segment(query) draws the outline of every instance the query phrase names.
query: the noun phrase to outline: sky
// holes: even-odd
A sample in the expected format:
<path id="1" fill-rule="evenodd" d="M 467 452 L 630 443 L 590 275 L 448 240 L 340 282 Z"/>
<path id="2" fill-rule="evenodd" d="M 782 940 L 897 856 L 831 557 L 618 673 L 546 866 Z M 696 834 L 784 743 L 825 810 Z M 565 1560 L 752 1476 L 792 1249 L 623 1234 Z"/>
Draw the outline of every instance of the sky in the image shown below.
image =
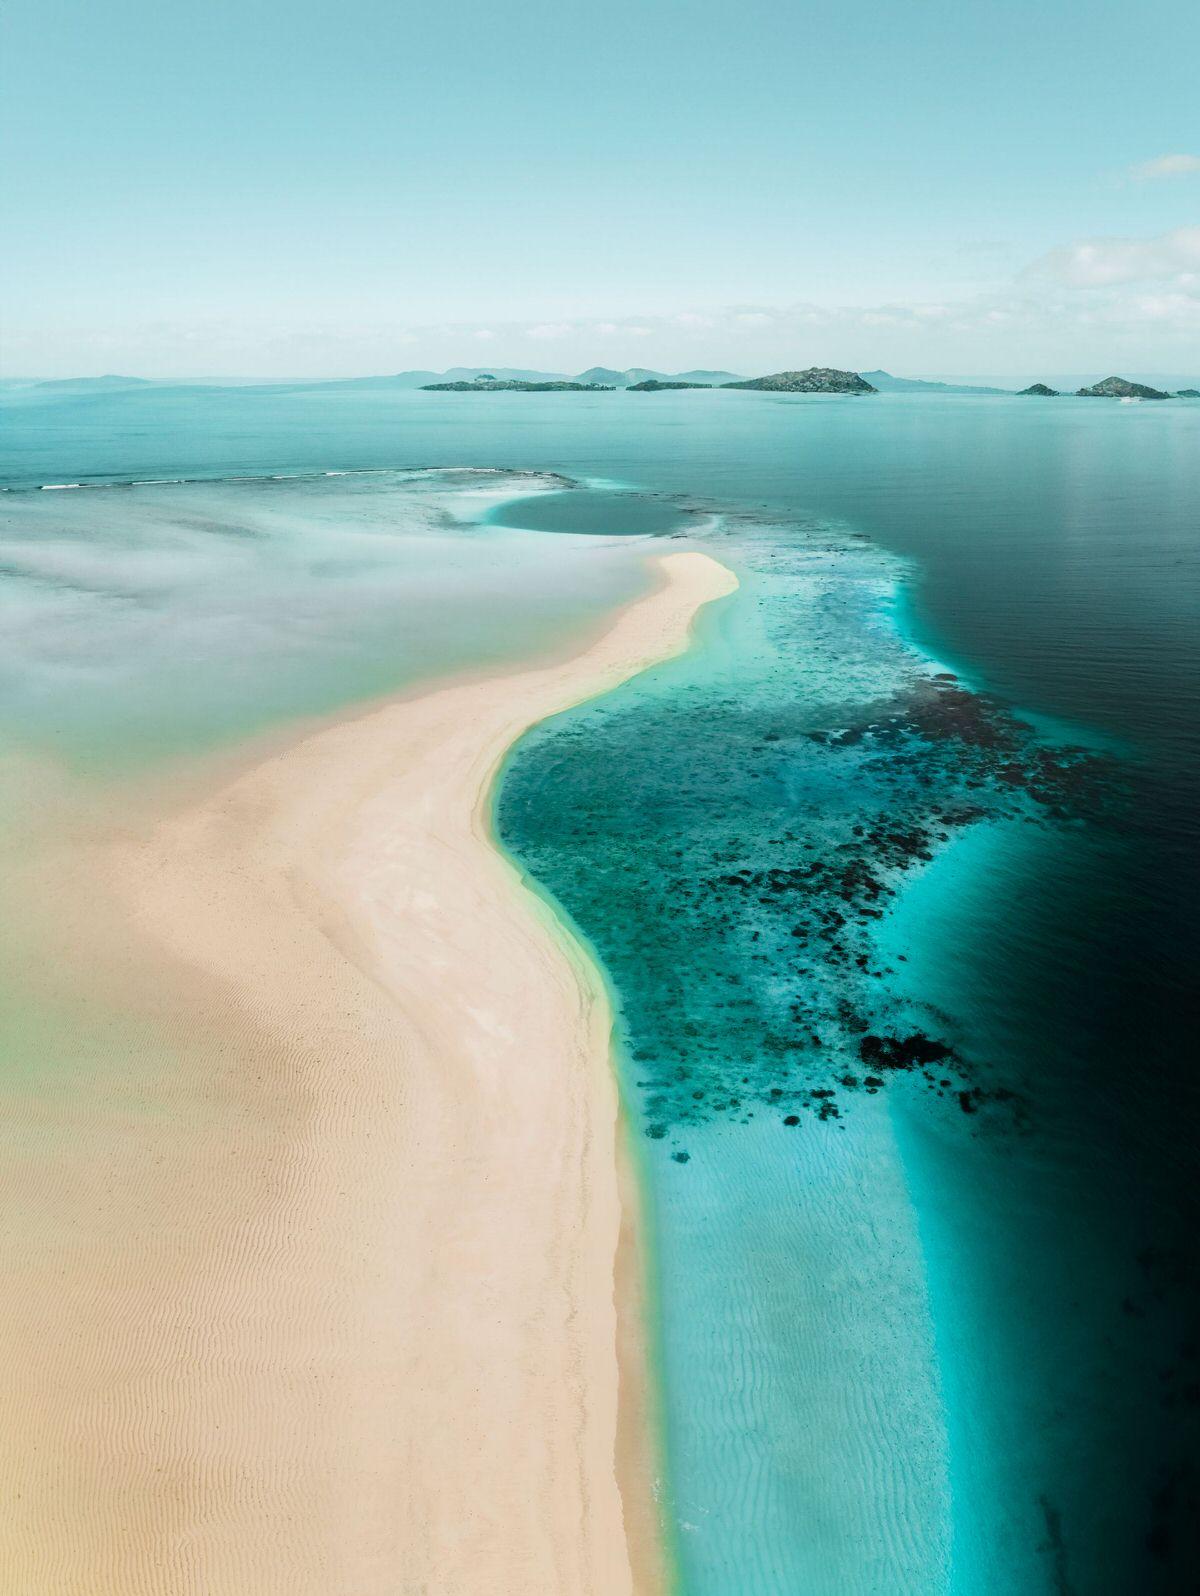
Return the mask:
<path id="1" fill-rule="evenodd" d="M 917 374 L 1200 369 L 1200 6 L 1187 0 L 653 0 L 205 0 L 7 0 L 0 22 L 1 375 L 65 376 L 119 372 L 152 377 L 331 377 L 450 365 L 706 367 L 755 372 L 816 364 Z"/>

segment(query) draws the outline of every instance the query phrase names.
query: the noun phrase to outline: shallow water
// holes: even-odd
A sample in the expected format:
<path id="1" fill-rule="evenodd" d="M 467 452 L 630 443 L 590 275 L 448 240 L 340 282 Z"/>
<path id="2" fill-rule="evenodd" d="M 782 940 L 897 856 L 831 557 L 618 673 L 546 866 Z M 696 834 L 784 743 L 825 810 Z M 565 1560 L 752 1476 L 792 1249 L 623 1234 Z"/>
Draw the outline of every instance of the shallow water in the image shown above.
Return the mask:
<path id="1" fill-rule="evenodd" d="M 704 623 L 704 649 L 534 733 L 509 765 L 500 811 L 505 836 L 599 951 L 623 1002 L 626 1080 L 657 1237 L 656 1290 L 670 1463 L 667 1500 L 688 1596 L 797 1592 L 1176 1592 L 1191 1578 L 1195 1488 L 1196 1106 L 1190 985 L 1197 946 L 1197 709 L 1200 704 L 1200 407 L 906 397 L 831 402 L 745 394 L 440 396 L 183 391 L 4 405 L 14 482 L 469 464 L 558 471 L 592 485 L 560 505 L 643 504 L 653 526 L 689 510 L 705 545 L 740 569 L 743 590 Z M 58 623 L 19 628 L 3 722 L 11 747 L 46 746 L 48 729 L 95 762 L 125 743 L 184 752 L 369 693 L 441 659 L 494 658 L 526 635 L 559 636 L 621 594 L 642 542 L 615 543 L 474 526 L 468 544 L 407 549 L 398 526 L 384 561 L 340 575 L 340 527 L 348 517 L 357 566 L 397 483 L 381 478 L 370 515 L 318 484 L 283 485 L 295 512 L 248 566 L 209 548 L 235 546 L 240 487 L 157 490 L 136 547 L 203 561 L 172 578 L 184 647 L 146 641 L 136 569 L 122 588 L 113 665 L 97 642 L 86 578 Z M 81 491 L 1 500 L 6 538 L 40 540 L 47 500 L 86 543 L 103 494 Z M 171 492 L 213 524 L 179 535 Z M 222 641 L 256 638 L 250 667 L 234 668 Z M 223 638 L 211 615 L 220 592 L 238 595 Z M 499 620 L 482 595 L 512 568 Z M 446 636 L 407 597 L 434 593 Z M 277 483 L 249 490 L 268 508 Z"/>
<path id="2" fill-rule="evenodd" d="M 433 471 L 148 485 L 92 491 L 12 494 L 0 499 L 0 735 L 68 762 L 118 766 L 196 752 L 277 724 L 463 668 L 483 668 L 561 645 L 639 587 L 636 556 L 590 538 L 547 539 L 487 525 L 492 510 L 518 493 L 531 506 L 555 481 L 499 473 Z"/>
<path id="3" fill-rule="evenodd" d="M 1106 751 L 1042 737 L 998 703 L 976 696 L 904 638 L 894 621 L 901 562 L 846 537 L 743 525 L 708 545 L 739 566 L 744 584 L 693 655 L 530 733 L 508 770 L 498 805 L 502 835 L 592 940 L 621 997 L 625 1081 L 653 1191 L 671 1472 L 669 1494 L 685 1591 L 755 1593 L 986 1590 L 999 1542 L 1017 1589 L 1051 1589 L 1040 1497 L 1077 1499 L 1068 1475 L 1086 1415 L 1015 1480 L 990 1453 L 972 1469 L 952 1467 L 959 1409 L 945 1395 L 963 1390 L 975 1425 L 1000 1436 L 1022 1390 L 982 1379 L 995 1333 L 978 1299 L 955 1315 L 962 1228 L 928 1239 L 956 1189 L 1003 1165 L 990 1219 L 1018 1220 L 1003 1184 L 1043 1154 L 1042 1102 L 1022 1060 L 980 1031 L 975 982 L 953 992 L 939 976 L 947 949 L 934 915 L 905 916 L 908 895 L 979 834 L 1001 838 L 1018 877 L 1034 836 L 1051 849 L 1085 823 L 1104 836 L 1120 808 L 1119 785 Z M 1055 1337 L 1059 1305 L 1045 1296 L 1035 1305 L 1039 1333 Z M 922 1135 L 954 1161 L 954 1171 L 920 1155 Z M 970 1575 L 967 1548 L 978 1539 L 988 1551 Z M 949 1358 L 970 1365 L 950 1379 Z"/>

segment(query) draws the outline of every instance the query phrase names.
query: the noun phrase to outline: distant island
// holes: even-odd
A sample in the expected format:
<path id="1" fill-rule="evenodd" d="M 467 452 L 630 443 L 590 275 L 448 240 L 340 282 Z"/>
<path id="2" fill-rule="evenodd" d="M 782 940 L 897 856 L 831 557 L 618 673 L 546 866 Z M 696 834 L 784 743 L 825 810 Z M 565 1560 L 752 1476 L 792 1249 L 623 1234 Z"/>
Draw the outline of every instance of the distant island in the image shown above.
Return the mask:
<path id="1" fill-rule="evenodd" d="M 777 392 L 848 394 L 878 393 L 878 390 L 856 373 L 829 368 L 809 368 L 802 371 L 786 371 L 758 378 L 724 383 L 722 388 Z"/>
<path id="2" fill-rule="evenodd" d="M 1077 396 L 1084 397 L 1130 398 L 1154 400 L 1166 400 L 1171 396 L 1164 391 L 1118 377 L 1112 376 L 1092 386 L 1078 389 Z"/>
<path id="3" fill-rule="evenodd" d="M 1074 396 L 1125 399 L 1165 400 L 1173 397 L 1169 392 L 1113 376 L 1088 387 L 1080 387 Z M 1060 391 L 1039 382 L 1019 391 L 1019 396 L 1060 397 Z M 1189 388 L 1180 388 L 1174 397 L 1183 398 L 1200 398 L 1200 390 Z"/>
<path id="4" fill-rule="evenodd" d="M 387 393 L 398 389 L 462 393 L 502 392 L 606 392 L 616 390 L 651 393 L 685 390 L 732 389 L 815 394 L 882 394 L 890 397 L 945 396 L 1098 397 L 1118 400 L 1200 399 L 1200 389 L 1193 375 L 1156 375 L 1159 387 L 1115 376 L 1073 389 L 1070 384 L 1089 381 L 1085 374 L 1059 375 L 1061 390 L 1039 380 L 1018 391 L 964 381 L 897 377 L 881 369 L 858 372 L 828 368 L 789 370 L 747 379 L 726 370 L 694 369 L 671 373 L 645 368 L 610 368 L 594 366 L 577 374 L 499 366 L 491 367 L 454 367 L 441 371 L 413 369 L 389 374 L 331 379 L 252 380 L 143 378 L 116 374 L 70 378 L 0 377 L 0 399 L 17 403 L 109 396 L 116 402 L 136 400 L 138 392 L 199 387 L 210 390 L 323 393 Z"/>
<path id="5" fill-rule="evenodd" d="M 609 392 L 614 390 L 611 385 L 560 380 L 538 381 L 511 379 L 500 379 L 487 375 L 472 379 L 421 385 L 423 391 L 472 392 L 518 391 L 527 392 Z"/>
<path id="6" fill-rule="evenodd" d="M 628 385 L 627 392 L 653 392 L 670 390 L 693 389 L 711 389 L 712 383 L 677 380 L 661 380 L 654 378 Z"/>
<path id="7" fill-rule="evenodd" d="M 740 379 L 719 383 L 720 388 L 790 393 L 829 394 L 870 394 L 879 391 L 856 373 L 829 368 L 809 368 L 802 371 L 786 371 L 751 379 Z M 618 384 L 581 379 L 611 374 L 599 368 L 594 368 L 577 380 L 550 378 L 539 380 L 498 376 L 487 372 L 466 378 L 420 384 L 423 391 L 446 392 L 611 392 Z M 693 373 L 675 379 L 647 373 L 636 382 L 624 384 L 626 391 L 644 392 L 712 388 L 713 382 L 694 380 Z M 626 373 L 611 373 L 615 376 L 630 375 Z"/>
<path id="8" fill-rule="evenodd" d="M 648 393 L 662 389 L 713 387 L 735 380 L 736 374 L 726 371 L 687 371 L 671 375 L 643 368 L 616 369 L 593 367 L 572 377 L 561 374 L 498 368 L 493 372 L 477 368 L 455 368 L 440 375 L 433 372 L 400 373 L 391 379 L 369 379 L 372 383 L 379 382 L 431 391 L 460 392 L 493 391 L 609 391 L 626 388 Z M 360 386 L 365 379 L 359 379 L 328 386 Z"/>

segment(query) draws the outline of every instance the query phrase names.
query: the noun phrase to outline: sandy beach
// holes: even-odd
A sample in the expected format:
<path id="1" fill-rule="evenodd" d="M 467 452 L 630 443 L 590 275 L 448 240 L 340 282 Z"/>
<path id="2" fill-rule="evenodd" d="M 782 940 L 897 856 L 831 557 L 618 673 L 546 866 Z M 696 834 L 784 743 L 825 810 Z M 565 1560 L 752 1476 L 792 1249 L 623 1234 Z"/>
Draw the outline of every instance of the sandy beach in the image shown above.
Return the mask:
<path id="1" fill-rule="evenodd" d="M 655 585 L 576 657 L 385 704 L 325 727 L 149 828 L 95 850 L 88 862 L 130 916 L 148 987 L 161 963 L 160 1004 L 190 1065 L 76 1092 L 60 1124 L 52 1101 L 2 1170 L 7 1212 L 35 1180 L 42 1210 L 37 1243 L 6 1233 L 3 1262 L 12 1291 L 1 1321 L 0 1586 L 18 1596 L 633 1596 L 659 1584 L 649 1445 L 630 1413 L 629 1324 L 619 1327 L 613 1275 L 623 1226 L 610 1014 L 598 974 L 492 841 L 490 790 L 507 748 L 531 725 L 684 649 L 697 608 L 737 585 L 730 572 L 702 553 L 678 552 L 653 561 Z"/>

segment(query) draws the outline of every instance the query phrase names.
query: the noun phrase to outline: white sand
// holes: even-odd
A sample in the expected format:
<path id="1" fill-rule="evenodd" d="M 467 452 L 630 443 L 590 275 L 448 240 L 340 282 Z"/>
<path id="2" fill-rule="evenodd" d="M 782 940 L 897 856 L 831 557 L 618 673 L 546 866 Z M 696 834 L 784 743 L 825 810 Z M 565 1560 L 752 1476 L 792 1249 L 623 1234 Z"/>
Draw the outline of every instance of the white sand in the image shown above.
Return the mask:
<path id="1" fill-rule="evenodd" d="M 5 1240 L 0 1258 L 14 1295 L 0 1316 L 0 1589 L 15 1596 L 621 1596 L 657 1583 L 645 1470 L 631 1469 L 627 1404 L 618 1472 L 618 1327 L 613 1273 L 621 1226 L 610 1014 L 597 974 L 490 840 L 489 793 L 502 755 L 528 726 L 683 649 L 697 608 L 737 585 L 722 565 L 694 551 L 655 560 L 661 583 L 575 659 L 400 701 L 320 731 L 105 857 L 113 884 L 190 998 L 170 1008 L 202 1036 L 202 1074 L 169 1075 L 135 1105 L 107 1098 L 60 1111 L 59 1153 L 38 1149 L 0 1171 L 6 1201 L 39 1178 L 55 1241 L 33 1249 Z"/>

